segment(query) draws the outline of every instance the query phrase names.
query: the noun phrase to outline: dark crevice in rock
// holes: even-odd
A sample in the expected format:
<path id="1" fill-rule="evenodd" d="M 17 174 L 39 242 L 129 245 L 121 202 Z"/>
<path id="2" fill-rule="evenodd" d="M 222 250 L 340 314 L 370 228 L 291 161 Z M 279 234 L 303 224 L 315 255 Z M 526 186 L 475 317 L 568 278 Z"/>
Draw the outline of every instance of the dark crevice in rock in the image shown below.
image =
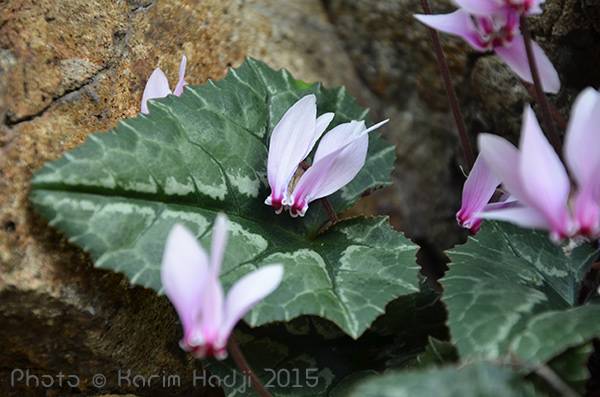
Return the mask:
<path id="1" fill-rule="evenodd" d="M 82 84 L 74 88 L 65 91 L 63 94 L 53 97 L 51 102 L 35 113 L 16 118 L 11 117 L 9 113 L 5 114 L 3 124 L 9 128 L 13 128 L 22 123 L 29 122 L 44 115 L 44 113 L 53 108 L 56 104 L 69 99 L 79 94 L 90 86 L 97 82 L 98 79 L 110 69 L 111 65 L 105 65 L 92 76 L 82 82 Z"/>
<path id="2" fill-rule="evenodd" d="M 132 6 L 131 13 L 143 12 L 148 10 L 150 8 L 155 5 L 156 1 L 157 0 L 152 0 L 148 1 L 132 1 Z"/>

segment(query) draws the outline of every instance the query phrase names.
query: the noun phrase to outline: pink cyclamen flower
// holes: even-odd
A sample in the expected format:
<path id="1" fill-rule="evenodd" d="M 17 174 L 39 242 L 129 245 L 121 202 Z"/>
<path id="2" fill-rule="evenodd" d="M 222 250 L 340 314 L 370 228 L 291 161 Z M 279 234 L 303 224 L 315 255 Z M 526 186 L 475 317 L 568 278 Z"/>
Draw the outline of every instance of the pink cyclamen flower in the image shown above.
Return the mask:
<path id="1" fill-rule="evenodd" d="M 312 166 L 302 175 L 294 187 L 288 203 L 290 208 L 290 214 L 294 217 L 298 215 L 304 216 L 308 208 L 309 203 L 317 199 L 330 195 L 352 181 L 365 164 L 369 141 L 368 134 L 389 121 L 385 120 L 367 129 L 363 121 L 353 121 L 341 124 L 329 131 L 321 140 L 315 153 Z"/>
<path id="2" fill-rule="evenodd" d="M 489 0 L 473 0 L 469 1 L 457 1 L 464 8 L 449 14 L 433 15 L 414 15 L 418 20 L 431 28 L 463 38 L 471 47 L 480 52 L 493 51 L 525 82 L 534 83 L 529 65 L 524 41 L 520 32 L 519 21 L 519 14 L 509 9 L 500 9 L 497 13 L 475 15 L 469 12 L 479 3 L 481 10 L 487 9 L 486 5 L 497 2 Z M 545 92 L 556 93 L 560 90 L 560 82 L 558 74 L 548 57 L 537 43 L 532 42 L 532 48 L 538 69 L 542 86 Z M 472 7 L 464 7 L 469 4 Z"/>
<path id="3" fill-rule="evenodd" d="M 365 163 L 368 146 L 368 133 L 383 125 L 387 120 L 367 129 L 363 121 L 353 121 L 339 125 L 326 134 L 321 140 L 315 154 L 312 165 L 292 186 L 292 181 L 301 164 L 307 157 L 334 117 L 334 113 L 325 113 L 317 118 L 316 97 L 311 94 L 302 98 L 289 108 L 275 127 L 270 138 L 267 168 L 267 174 L 271 192 L 264 203 L 272 206 L 278 214 L 289 207 L 291 216 L 304 215 L 311 201 L 330 195 L 349 183 L 358 173 Z"/>
<path id="4" fill-rule="evenodd" d="M 227 357 L 226 346 L 229 337 L 236 323 L 255 305 L 279 286 L 283 276 L 283 267 L 279 265 L 264 266 L 244 276 L 235 283 L 224 298 L 223 289 L 219 280 L 219 274 L 227 240 L 227 217 L 221 214 L 216 217 L 213 233 L 210 257 L 199 244 L 195 236 L 187 229 L 180 225 L 175 225 L 169 233 L 165 247 L 161 270 L 162 285 L 166 294 L 176 309 L 183 327 L 183 337 L 179 345 L 186 351 L 190 352 L 196 357 L 214 356 L 219 359 Z"/>
<path id="5" fill-rule="evenodd" d="M 275 127 L 270 138 L 267 169 L 268 180 L 272 193 L 265 199 L 265 204 L 272 206 L 278 214 L 288 205 L 288 187 L 301 162 L 308 156 L 317 141 L 333 119 L 334 113 L 326 113 L 317 118 L 316 97 L 311 94 L 303 97 L 288 109 Z"/>
<path id="6" fill-rule="evenodd" d="M 187 60 L 184 54 L 180 63 L 178 81 L 173 92 L 171 91 L 167 78 L 163 71 L 159 68 L 155 69 L 150 76 L 146 84 L 143 94 L 141 104 L 141 112 L 148 115 L 149 111 L 147 105 L 147 101 L 151 99 L 163 98 L 171 94 L 178 96 L 182 94 L 184 86 L 187 84 L 184 78 Z"/>
<path id="7" fill-rule="evenodd" d="M 479 154 L 471 170 L 463 187 L 462 196 L 461 207 L 455 216 L 459 225 L 469 230 L 473 234 L 477 233 L 483 220 L 478 216 L 486 207 L 494 194 L 500 182 L 500 181 L 490 170 L 483 159 Z"/>
<path id="8" fill-rule="evenodd" d="M 591 88 L 587 88 L 579 95 L 574 104 L 566 136 L 564 150 L 564 157 L 573 178 L 578 188 L 573 201 L 573 210 L 576 226 L 580 234 L 591 236 L 600 234 L 600 93 Z"/>
<path id="9" fill-rule="evenodd" d="M 504 138 L 489 134 L 479 134 L 480 154 L 491 171 L 501 182 L 503 186 L 518 203 L 517 205 L 486 209 L 476 215 L 484 219 L 493 219 L 511 222 L 523 227 L 549 230 L 554 241 L 571 236 L 574 230 L 568 206 L 570 187 L 569 177 L 559 157 L 545 137 L 531 108 L 527 107 L 525 111 L 519 150 Z"/>
<path id="10" fill-rule="evenodd" d="M 457 5 L 469 13 L 477 15 L 488 15 L 497 13 L 505 10 L 509 10 L 526 15 L 540 14 L 542 12 L 541 5 L 546 0 L 453 0 Z"/>

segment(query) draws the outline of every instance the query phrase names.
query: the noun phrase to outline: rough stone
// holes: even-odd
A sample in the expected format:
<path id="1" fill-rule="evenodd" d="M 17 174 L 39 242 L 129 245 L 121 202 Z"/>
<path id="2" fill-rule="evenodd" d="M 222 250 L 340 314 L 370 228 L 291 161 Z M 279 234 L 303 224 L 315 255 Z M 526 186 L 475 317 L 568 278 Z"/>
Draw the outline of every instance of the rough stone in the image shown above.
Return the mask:
<path id="1" fill-rule="evenodd" d="M 549 100 L 563 117 L 568 119 L 570 108 L 577 94 L 587 86 L 599 87 L 600 81 L 600 22 L 600 2 L 584 0 L 547 0 L 542 15 L 530 18 L 531 29 L 535 40 L 542 46 L 558 71 L 561 80 L 562 88 L 558 95 L 548 95 Z M 466 81 L 462 88 L 467 95 L 463 97 L 463 103 L 472 132 L 484 131 L 493 132 L 507 136 L 515 142 L 520 132 L 522 110 L 526 103 L 536 103 L 512 72 L 495 57 L 490 55 L 477 57 L 469 73 L 470 79 Z"/>
<path id="2" fill-rule="evenodd" d="M 330 16 L 352 59 L 361 78 L 382 103 L 379 109 L 381 118 L 391 118 L 385 136 L 396 145 L 398 159 L 394 176 L 395 186 L 375 194 L 373 209 L 390 214 L 395 225 L 417 241 L 445 248 L 464 238 L 464 234 L 456 225 L 454 214 L 459 204 L 461 175 L 456 158 L 458 149 L 456 134 L 448 109 L 446 96 L 432 51 L 429 33 L 411 14 L 421 12 L 420 0 L 410 0 L 358 2 L 350 0 L 327 0 L 326 4 Z M 447 36 L 442 36 L 451 70 L 456 78 L 454 83 L 459 86 L 468 67 L 468 50 L 461 41 Z M 453 9 L 449 1 L 435 1 L 435 12 L 445 12 Z"/>
<path id="3" fill-rule="evenodd" d="M 344 51 L 319 1 L 269 1 L 174 0 L 150 1 L 9 0 L 0 4 L 0 196 L 0 347 L 4 363 L 0 369 L 0 396 L 95 395 L 101 392 L 133 393 L 140 396 L 187 395 L 192 386 L 192 375 L 201 365 L 191 361 L 177 346 L 180 330 L 174 311 L 166 300 L 147 290 L 129 287 L 127 281 L 119 275 L 93 268 L 87 256 L 69 244 L 30 209 L 27 198 L 30 177 L 45 161 L 58 158 L 63 152 L 80 144 L 89 133 L 111 129 L 118 120 L 136 115 L 145 81 L 154 67 L 160 67 L 174 80 L 182 53 L 188 56 L 187 80 L 194 85 L 223 76 L 228 66 L 239 64 L 246 55 L 262 58 L 276 67 L 286 67 L 305 81 L 321 80 L 330 85 L 343 84 L 368 98 L 369 94 L 355 74 L 351 61 Z M 144 388 L 118 381 L 118 370 L 140 375 L 144 380 L 155 374 L 175 374 L 181 376 L 181 386 L 165 389 L 155 382 Z M 17 382 L 14 387 L 4 382 L 15 368 L 30 369 L 35 377 L 47 374 L 54 377 L 53 388 L 29 387 Z M 78 375 L 81 384 L 73 390 L 57 386 L 56 378 L 60 373 Z M 93 375 L 98 373 L 107 376 L 107 384 L 102 388 L 93 387 Z"/>

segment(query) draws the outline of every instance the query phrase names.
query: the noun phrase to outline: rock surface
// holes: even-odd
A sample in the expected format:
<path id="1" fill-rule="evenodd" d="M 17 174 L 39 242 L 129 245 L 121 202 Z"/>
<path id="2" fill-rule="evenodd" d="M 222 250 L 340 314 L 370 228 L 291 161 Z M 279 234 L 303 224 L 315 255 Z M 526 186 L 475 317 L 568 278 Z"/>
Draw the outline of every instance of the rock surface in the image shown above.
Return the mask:
<path id="1" fill-rule="evenodd" d="M 417 241 L 431 243 L 438 247 L 445 248 L 464 238 L 464 233 L 456 225 L 454 215 L 459 204 L 460 188 L 462 177 L 456 159 L 459 148 L 453 122 L 448 112 L 446 96 L 431 49 L 429 32 L 411 15 L 420 11 L 420 0 L 412 0 L 357 2 L 350 0 L 327 0 L 326 4 L 330 17 L 343 40 L 361 78 L 381 101 L 381 117 L 391 118 L 387 134 L 388 139 L 396 144 L 397 162 L 393 187 L 377 193 L 377 210 L 391 215 L 395 225 Z M 456 78 L 456 85 L 460 84 L 468 66 L 466 46 L 459 40 L 444 36 L 450 66 Z M 436 12 L 445 12 L 452 9 L 450 0 L 432 2 Z"/>
<path id="2" fill-rule="evenodd" d="M 378 209 L 389 212 L 398 227 L 422 244 L 445 249 L 465 238 L 465 233 L 456 227 L 454 215 L 460 204 L 460 191 L 464 178 L 459 169 L 462 160 L 453 120 L 449 115 L 447 101 L 431 48 L 427 29 L 415 21 L 411 14 L 421 12 L 420 0 L 377 0 L 366 2 L 347 0 L 325 0 L 326 7 L 361 78 L 382 102 L 382 107 L 386 115 L 392 117 L 388 136 L 397 146 L 398 157 L 395 187 L 379 195 Z M 456 38 L 441 34 L 442 41 L 473 145 L 478 132 L 494 132 L 516 141 L 519 137 L 523 106 L 533 99 L 511 70 L 491 54 L 477 54 Z M 531 29 L 535 39 L 545 50 L 558 70 L 563 85 L 559 95 L 549 96 L 558 113 L 567 118 L 575 96 L 586 86 L 598 87 L 600 83 L 600 2 L 591 0 L 546 0 L 544 14 L 530 18 Z M 434 13 L 447 12 L 455 8 L 450 0 L 430 1 Z"/>
<path id="3" fill-rule="evenodd" d="M 131 288 L 121 276 L 94 269 L 85 255 L 69 244 L 30 210 L 27 199 L 30 175 L 45 162 L 80 144 L 89 133 L 112 128 L 118 120 L 136 115 L 145 81 L 154 67 L 159 66 L 174 80 L 182 52 L 188 56 L 187 80 L 194 85 L 223 75 L 228 66 L 239 64 L 246 55 L 257 57 L 276 67 L 285 67 L 304 81 L 322 80 L 328 85 L 343 85 L 372 111 L 372 119 L 392 118 L 384 133 L 397 147 L 398 160 L 394 186 L 373 195 L 364 205 L 367 210 L 390 214 L 397 227 L 427 247 L 446 248 L 466 236 L 454 223 L 463 177 L 460 171 L 460 151 L 426 30 L 410 16 L 420 10 L 419 0 L 373 0 L 365 3 L 352 0 L 130 0 L 117 2 L 106 0 L 7 0 L 0 3 L 0 303 L 0 350 L 4 361 L 0 369 L 0 396 L 95 395 L 105 392 L 132 393 L 137 396 L 202 395 L 203 391 L 191 392 L 193 371 L 200 369 L 176 347 L 180 332 L 175 314 L 166 300 L 140 288 Z M 600 85 L 600 2 L 589 0 L 546 0 L 546 13 L 531 20 L 533 32 L 559 70 L 564 89 L 551 100 L 565 117 L 575 95 L 587 85 Z M 477 131 L 491 131 L 516 139 L 520 126 L 520 113 L 530 94 L 495 56 L 475 54 L 457 39 L 442 37 L 473 140 Z M 155 383 L 143 388 L 118 382 L 119 369 L 147 378 L 155 373 L 181 375 L 181 387 L 166 389 Z M 12 387 L 7 381 L 14 369 L 35 369 L 34 376 L 53 375 L 54 387 L 27 387 L 21 382 Z M 57 374 L 78 374 L 81 383 L 75 389 L 55 387 Z M 450 0 L 432 2 L 437 13 L 452 9 Z M 106 374 L 107 384 L 101 388 L 94 387 L 93 374 Z"/>
<path id="4" fill-rule="evenodd" d="M 69 392 L 96 395 L 99 391 L 130 392 L 140 396 L 191 395 L 194 371 L 201 369 L 176 346 L 180 331 L 174 311 L 166 300 L 147 290 L 130 288 L 121 276 L 94 269 L 87 256 L 69 244 L 30 209 L 27 198 L 30 175 L 47 160 L 56 159 L 65 151 L 81 143 L 89 133 L 112 128 L 117 121 L 137 114 L 144 83 L 154 67 L 160 67 L 174 80 L 182 52 L 188 56 L 187 81 L 194 84 L 221 77 L 229 66 L 241 63 L 245 55 L 257 56 L 277 67 L 286 67 L 305 81 L 321 80 L 330 85 L 345 84 L 352 90 L 368 97 L 319 1 L 286 2 L 290 7 L 281 7 L 281 1 L 153 1 L 63 0 L 58 7 L 55 1 L 10 0 L 0 4 L 0 186 L 0 347 L 4 361 L 0 369 L 0 395 L 15 396 L 64 395 Z M 179 387 L 164 388 L 157 380 L 141 387 L 124 379 L 128 371 L 144 380 L 155 374 L 179 375 L 182 379 Z M 70 389 L 65 380 L 59 385 L 60 375 L 78 375 L 78 386 Z M 31 369 L 30 387 L 17 370 Z M 105 375 L 106 383 L 100 387 L 93 382 L 96 374 Z M 36 386 L 42 375 L 50 375 L 46 382 Z"/>

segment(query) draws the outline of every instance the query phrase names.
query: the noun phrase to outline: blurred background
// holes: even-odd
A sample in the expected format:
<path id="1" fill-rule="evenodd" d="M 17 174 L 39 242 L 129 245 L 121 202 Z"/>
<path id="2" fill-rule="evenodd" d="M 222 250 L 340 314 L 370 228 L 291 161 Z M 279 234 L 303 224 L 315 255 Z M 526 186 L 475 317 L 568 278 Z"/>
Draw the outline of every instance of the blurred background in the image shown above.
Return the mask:
<path id="1" fill-rule="evenodd" d="M 178 338 L 176 319 L 167 302 L 150 291 L 130 288 L 120 276 L 93 269 L 85 254 L 71 246 L 31 211 L 27 199 L 30 175 L 46 161 L 81 143 L 89 133 L 112 128 L 118 120 L 137 115 L 145 81 L 156 66 L 162 68 L 173 82 L 182 53 L 188 57 L 187 82 L 197 84 L 224 76 L 227 67 L 239 65 L 246 56 L 256 57 L 277 68 L 286 68 L 303 81 L 321 81 L 327 86 L 345 85 L 350 93 L 371 110 L 371 120 L 391 118 L 382 135 L 396 145 L 397 159 L 393 185 L 364 199 L 354 211 L 389 214 L 395 227 L 423 246 L 421 261 L 427 274 L 441 275 L 444 264 L 442 250 L 465 240 L 466 234 L 456 226 L 454 215 L 459 206 L 463 177 L 460 167 L 460 149 L 426 29 L 411 17 L 420 10 L 419 0 L 0 0 L 0 395 L 69 395 L 37 390 L 9 390 L 7 383 L 13 368 L 35 368 L 39 371 L 78 373 L 91 383 L 91 374 L 125 367 L 146 375 L 159 368 L 169 373 L 189 373 L 194 367 L 172 342 Z M 544 14 L 531 20 L 534 36 L 550 56 L 561 77 L 563 90 L 550 99 L 566 117 L 573 99 L 582 88 L 600 84 L 600 0 L 547 0 Z M 495 56 L 473 53 L 462 42 L 443 35 L 443 41 L 473 142 L 478 132 L 493 132 L 514 139 L 518 137 L 522 107 L 532 98 L 520 82 Z M 454 9 L 448 0 L 430 0 L 435 13 Z M 142 395 L 162 395 L 147 388 Z"/>

